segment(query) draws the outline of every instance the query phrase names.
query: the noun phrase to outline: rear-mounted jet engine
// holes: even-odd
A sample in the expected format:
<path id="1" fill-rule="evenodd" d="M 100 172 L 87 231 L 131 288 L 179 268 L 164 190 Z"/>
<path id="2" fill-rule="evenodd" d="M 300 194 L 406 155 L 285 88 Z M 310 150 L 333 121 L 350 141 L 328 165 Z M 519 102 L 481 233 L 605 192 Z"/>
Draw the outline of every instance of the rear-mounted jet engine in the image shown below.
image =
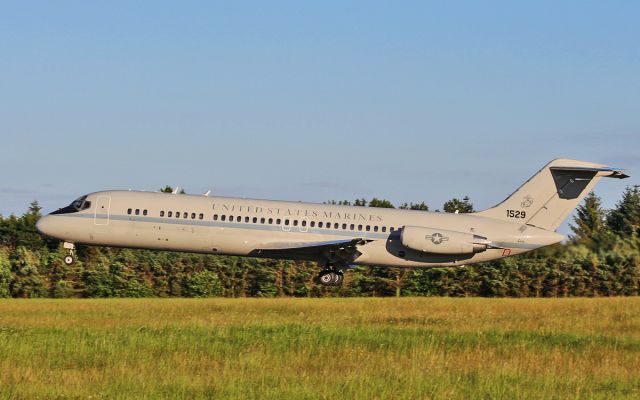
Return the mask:
<path id="1" fill-rule="evenodd" d="M 429 253 L 440 254 L 471 254 L 485 251 L 491 243 L 486 237 L 462 232 L 424 227 L 410 226 L 406 226 L 402 229 L 401 236 L 401 242 L 403 246 L 415 250 Z"/>

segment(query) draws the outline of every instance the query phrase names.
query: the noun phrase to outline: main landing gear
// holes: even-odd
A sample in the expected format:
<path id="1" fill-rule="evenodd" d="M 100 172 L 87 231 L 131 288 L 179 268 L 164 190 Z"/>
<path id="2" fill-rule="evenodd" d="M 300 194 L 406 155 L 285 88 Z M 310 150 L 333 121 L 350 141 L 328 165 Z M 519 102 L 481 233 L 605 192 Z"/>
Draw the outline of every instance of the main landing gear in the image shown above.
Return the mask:
<path id="1" fill-rule="evenodd" d="M 342 285 L 344 278 L 343 272 L 335 269 L 325 269 L 319 273 L 317 279 L 319 283 L 325 286 L 338 286 Z"/>
<path id="2" fill-rule="evenodd" d="M 69 254 L 64 257 L 64 263 L 67 265 L 71 265 L 74 263 L 75 259 L 75 244 L 73 243 L 68 242 L 64 242 L 63 247 L 68 250 Z"/>

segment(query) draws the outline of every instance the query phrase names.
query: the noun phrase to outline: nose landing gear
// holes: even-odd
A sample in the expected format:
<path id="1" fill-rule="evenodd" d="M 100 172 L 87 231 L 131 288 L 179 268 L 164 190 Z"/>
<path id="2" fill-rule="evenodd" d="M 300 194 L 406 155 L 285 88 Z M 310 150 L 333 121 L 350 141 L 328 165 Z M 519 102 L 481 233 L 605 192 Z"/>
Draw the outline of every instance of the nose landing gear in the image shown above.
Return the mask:
<path id="1" fill-rule="evenodd" d="M 73 243 L 68 242 L 64 242 L 63 247 L 68 250 L 69 254 L 65 256 L 63 260 L 66 265 L 72 265 L 75 261 L 75 244 Z"/>

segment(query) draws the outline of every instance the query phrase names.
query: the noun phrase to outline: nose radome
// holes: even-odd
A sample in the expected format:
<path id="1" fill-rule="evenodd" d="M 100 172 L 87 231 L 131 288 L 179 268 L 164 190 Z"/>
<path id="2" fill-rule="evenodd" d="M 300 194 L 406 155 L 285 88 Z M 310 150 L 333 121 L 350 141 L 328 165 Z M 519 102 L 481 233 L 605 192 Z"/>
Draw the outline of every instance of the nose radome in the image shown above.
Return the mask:
<path id="1" fill-rule="evenodd" d="M 36 223 L 36 228 L 38 232 L 44 235 L 48 235 L 50 233 L 48 233 L 50 229 L 50 218 L 52 217 L 46 216 L 42 216 Z"/>

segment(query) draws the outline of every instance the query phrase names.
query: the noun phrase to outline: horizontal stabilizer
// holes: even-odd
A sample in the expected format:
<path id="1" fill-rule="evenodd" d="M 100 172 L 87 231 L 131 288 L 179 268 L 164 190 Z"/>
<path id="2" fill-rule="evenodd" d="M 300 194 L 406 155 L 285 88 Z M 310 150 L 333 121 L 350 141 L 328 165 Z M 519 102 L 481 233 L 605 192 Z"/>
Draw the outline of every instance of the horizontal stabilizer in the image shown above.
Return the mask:
<path id="1" fill-rule="evenodd" d="M 593 167 L 583 167 L 561 166 L 555 167 L 550 167 L 551 170 L 579 171 L 588 171 L 598 173 L 602 173 L 601 176 L 615 178 L 620 179 L 624 179 L 630 177 L 624 172 L 627 170 L 608 167 L 599 167 L 601 168 Z"/>

